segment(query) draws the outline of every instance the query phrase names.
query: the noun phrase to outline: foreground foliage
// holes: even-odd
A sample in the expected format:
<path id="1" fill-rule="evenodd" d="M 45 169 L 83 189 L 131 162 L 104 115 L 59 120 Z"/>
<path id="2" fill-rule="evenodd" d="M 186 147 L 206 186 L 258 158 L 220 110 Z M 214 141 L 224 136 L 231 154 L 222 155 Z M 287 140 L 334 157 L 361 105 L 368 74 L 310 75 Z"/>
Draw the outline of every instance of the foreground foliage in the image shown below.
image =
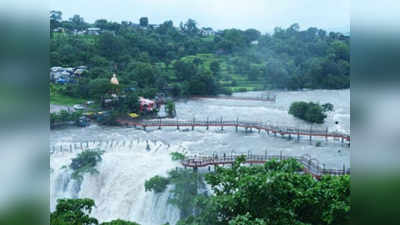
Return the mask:
<path id="1" fill-rule="evenodd" d="M 207 174 L 205 179 L 211 187 L 214 194 L 201 203 L 206 206 L 196 215 L 180 221 L 179 225 L 240 225 L 244 224 L 259 225 L 266 224 L 270 225 L 295 224 L 301 225 L 310 224 L 347 224 L 350 218 L 350 185 L 349 176 L 334 177 L 325 175 L 320 181 L 314 179 L 311 175 L 298 173 L 302 167 L 296 160 L 272 161 L 268 162 L 263 166 L 240 166 L 245 157 L 237 160 L 231 168 L 217 168 L 216 172 Z"/>
<path id="2" fill-rule="evenodd" d="M 95 207 L 95 203 L 93 200 L 85 198 L 86 199 L 59 199 L 57 202 L 56 210 L 50 214 L 50 225 L 98 225 L 99 223 L 97 219 L 89 216 L 92 211 L 93 207 Z M 119 220 L 114 220 L 110 222 L 104 222 L 99 225 L 139 225 L 138 223 L 121 220 L 117 219 Z"/>

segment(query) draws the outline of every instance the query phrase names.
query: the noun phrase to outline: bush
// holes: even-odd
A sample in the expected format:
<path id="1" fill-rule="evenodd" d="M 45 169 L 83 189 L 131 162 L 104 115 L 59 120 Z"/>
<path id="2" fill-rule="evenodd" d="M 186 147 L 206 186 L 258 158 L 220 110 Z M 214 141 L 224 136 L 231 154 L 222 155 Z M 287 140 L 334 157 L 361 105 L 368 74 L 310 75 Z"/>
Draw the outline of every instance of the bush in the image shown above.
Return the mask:
<path id="1" fill-rule="evenodd" d="M 308 103 L 302 101 L 300 102 L 293 102 L 291 105 L 288 113 L 296 117 L 312 123 L 315 123 L 322 124 L 327 116 L 324 112 L 325 112 L 322 106 L 317 103 L 310 102 Z"/>
<path id="2" fill-rule="evenodd" d="M 175 104 L 172 100 L 168 100 L 165 106 L 166 110 L 166 112 L 167 112 L 169 116 L 174 116 L 176 112 L 175 111 Z"/>
<path id="3" fill-rule="evenodd" d="M 169 183 L 169 182 L 168 178 L 162 177 L 157 175 L 157 176 L 152 177 L 150 180 L 146 180 L 145 185 L 145 191 L 154 191 L 155 193 L 159 193 L 164 192 L 166 188 Z"/>
<path id="4" fill-rule="evenodd" d="M 327 104 L 323 104 L 322 107 L 324 112 L 331 111 L 335 110 L 334 109 L 334 108 L 333 104 L 329 103 L 325 103 Z"/>
<path id="5" fill-rule="evenodd" d="M 232 89 L 230 88 L 222 88 L 221 93 L 222 91 L 222 94 L 230 96 L 232 95 Z"/>
<path id="6" fill-rule="evenodd" d="M 184 159 L 185 157 L 182 153 L 176 152 L 172 152 L 170 155 L 172 156 L 172 160 L 175 161 L 179 161 Z"/>
<path id="7" fill-rule="evenodd" d="M 78 154 L 76 158 L 73 158 L 71 163 L 68 167 L 73 170 L 72 178 L 81 181 L 83 178 L 83 174 L 85 173 L 89 173 L 94 174 L 99 172 L 95 169 L 95 168 L 98 162 L 102 161 L 102 155 L 105 151 L 95 150 L 88 150 L 82 152 Z"/>
<path id="8" fill-rule="evenodd" d="M 247 88 L 243 87 L 237 89 L 239 90 L 237 91 L 242 92 L 246 92 L 249 90 Z"/>

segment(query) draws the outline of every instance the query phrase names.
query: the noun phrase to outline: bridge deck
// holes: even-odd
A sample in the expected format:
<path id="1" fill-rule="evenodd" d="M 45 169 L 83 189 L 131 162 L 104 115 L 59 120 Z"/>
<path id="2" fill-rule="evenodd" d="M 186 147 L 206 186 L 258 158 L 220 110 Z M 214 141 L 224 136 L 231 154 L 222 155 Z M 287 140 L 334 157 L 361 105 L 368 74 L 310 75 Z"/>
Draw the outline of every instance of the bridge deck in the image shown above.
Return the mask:
<path id="1" fill-rule="evenodd" d="M 296 156 L 270 155 L 253 155 L 251 154 L 246 156 L 245 164 L 263 164 L 270 160 L 283 160 L 293 158 L 300 162 L 304 167 L 304 172 L 309 173 L 314 177 L 319 178 L 324 175 L 331 175 L 338 176 L 348 174 L 350 174 L 350 169 L 343 168 L 342 170 L 332 169 L 327 169 L 323 166 L 315 159 L 311 159 L 311 157 L 303 156 L 298 157 Z M 233 164 L 234 162 L 240 155 L 215 155 L 213 156 L 197 156 L 187 157 L 182 161 L 182 165 L 186 167 L 196 168 L 203 167 L 221 165 L 229 164 Z"/>
<path id="2" fill-rule="evenodd" d="M 275 126 L 264 123 L 259 122 L 239 121 L 240 120 L 232 121 L 214 120 L 198 121 L 194 119 L 185 121 L 179 120 L 159 120 L 137 121 L 119 121 L 121 125 L 132 126 L 137 126 L 145 128 L 148 127 L 177 127 L 179 130 L 179 127 L 190 127 L 193 129 L 196 127 L 220 127 L 222 128 L 227 127 L 231 127 L 251 129 L 255 129 L 282 135 L 305 136 L 325 137 L 326 138 L 340 138 L 349 142 L 350 142 L 350 135 L 348 134 L 337 132 L 332 132 L 327 129 L 312 129 L 293 127 L 279 126 Z"/>
<path id="3" fill-rule="evenodd" d="M 248 97 L 230 96 L 195 96 L 192 98 L 199 99 L 221 99 L 234 100 L 238 100 L 255 101 L 274 102 L 276 102 L 276 96 L 267 96 L 249 97 Z"/>

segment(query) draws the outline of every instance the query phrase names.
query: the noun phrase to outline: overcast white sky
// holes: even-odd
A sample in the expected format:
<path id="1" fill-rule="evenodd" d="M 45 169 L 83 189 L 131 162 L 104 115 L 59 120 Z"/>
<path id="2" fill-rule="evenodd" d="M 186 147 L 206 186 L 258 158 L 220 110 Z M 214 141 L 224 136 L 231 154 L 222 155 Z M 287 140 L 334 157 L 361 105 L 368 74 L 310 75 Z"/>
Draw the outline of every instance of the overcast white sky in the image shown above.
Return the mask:
<path id="1" fill-rule="evenodd" d="M 274 27 L 279 26 L 285 28 L 296 22 L 300 24 L 301 29 L 305 29 L 312 26 L 332 31 L 349 32 L 350 26 L 350 0 L 51 0 L 50 9 L 63 11 L 63 19 L 67 19 L 71 17 L 75 14 L 80 14 L 87 22 L 93 22 L 97 19 L 105 19 L 118 22 L 125 21 L 139 22 L 139 18 L 143 16 L 148 16 L 150 24 L 158 24 L 171 19 L 176 27 L 181 22 L 191 18 L 197 21 L 199 27 L 208 26 L 216 30 L 220 29 L 231 28 L 245 29 L 254 28 L 264 33 L 273 31 Z"/>

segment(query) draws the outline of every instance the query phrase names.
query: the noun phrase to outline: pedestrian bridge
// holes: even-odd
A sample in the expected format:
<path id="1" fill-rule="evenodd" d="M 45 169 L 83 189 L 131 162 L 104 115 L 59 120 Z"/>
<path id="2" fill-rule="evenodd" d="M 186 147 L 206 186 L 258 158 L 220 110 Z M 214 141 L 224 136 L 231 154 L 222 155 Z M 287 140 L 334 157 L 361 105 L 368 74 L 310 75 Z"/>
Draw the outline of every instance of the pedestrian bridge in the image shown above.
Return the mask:
<path id="1" fill-rule="evenodd" d="M 244 155 L 246 159 L 245 164 L 263 164 L 270 160 L 278 160 L 295 159 L 304 166 L 303 171 L 310 174 L 314 177 L 318 179 L 325 175 L 339 176 L 343 175 L 350 174 L 350 169 L 345 167 L 343 164 L 343 169 L 327 169 L 324 164 L 320 164 L 318 160 L 312 158 L 308 155 L 298 156 L 285 156 L 281 154 L 279 155 L 269 155 L 266 153 L 263 155 L 256 155 L 248 153 L 247 155 Z M 196 169 L 202 167 L 208 167 L 210 171 L 210 166 L 224 166 L 225 164 L 232 165 L 238 157 L 243 156 L 243 155 L 234 154 L 228 155 L 230 154 L 212 154 L 214 155 L 203 156 L 205 155 L 197 156 L 190 156 L 186 157 L 181 162 L 184 167 L 188 167 Z"/>
<path id="2" fill-rule="evenodd" d="M 251 131 L 254 129 L 258 131 L 265 131 L 268 135 L 272 135 L 276 136 L 279 135 L 288 137 L 289 139 L 296 138 L 300 141 L 300 137 L 307 137 L 311 143 L 313 137 L 323 137 L 327 142 L 330 137 L 330 139 L 339 140 L 343 143 L 346 141 L 346 145 L 350 146 L 350 135 L 348 134 L 335 131 L 329 131 L 328 128 L 323 129 L 294 127 L 282 126 L 276 126 L 261 122 L 247 121 L 232 120 L 225 121 L 221 118 L 220 120 L 195 120 L 197 119 L 189 120 L 170 120 L 172 119 L 164 120 L 160 119 L 156 120 L 141 120 L 143 121 L 135 120 L 116 120 L 121 125 L 129 127 L 141 127 L 145 130 L 150 127 L 155 127 L 159 129 L 163 127 L 175 127 L 178 129 L 185 127 L 191 128 L 193 130 L 197 127 L 204 127 L 208 130 L 211 127 L 218 127 L 222 130 L 227 127 L 234 127 L 237 133 L 239 128 L 244 128 L 246 132 Z"/>

